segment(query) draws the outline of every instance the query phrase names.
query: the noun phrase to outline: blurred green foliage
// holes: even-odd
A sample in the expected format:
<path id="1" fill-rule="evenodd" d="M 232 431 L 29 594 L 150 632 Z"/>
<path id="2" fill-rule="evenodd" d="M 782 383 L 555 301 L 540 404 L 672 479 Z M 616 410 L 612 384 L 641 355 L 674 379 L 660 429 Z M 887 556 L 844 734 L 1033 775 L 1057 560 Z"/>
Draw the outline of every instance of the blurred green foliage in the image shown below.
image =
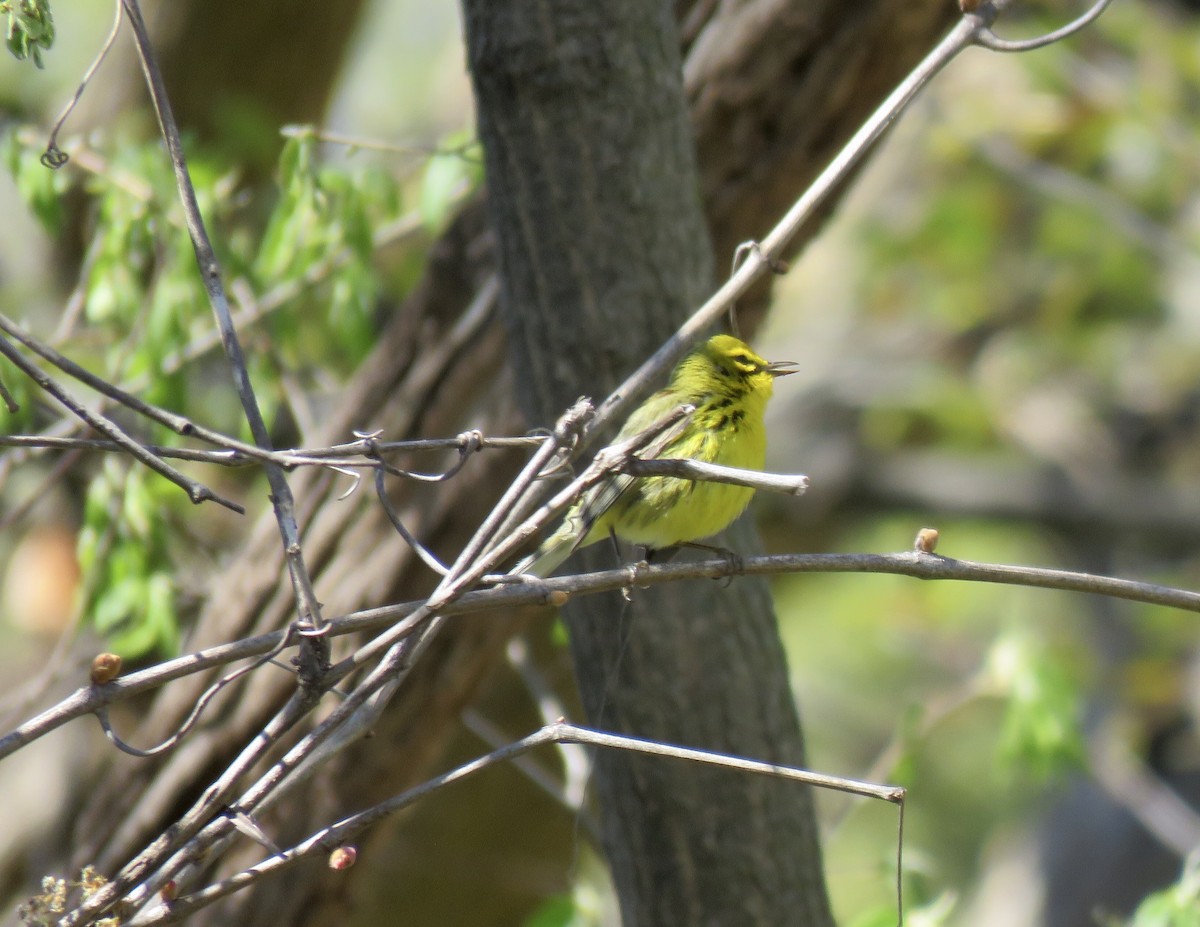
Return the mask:
<path id="1" fill-rule="evenodd" d="M 1186 862 L 1179 881 L 1165 889 L 1148 896 L 1138 907 L 1128 922 L 1128 927 L 1200 927 L 1200 856 L 1192 855 Z"/>
<path id="2" fill-rule="evenodd" d="M 324 163 L 315 131 L 293 133 L 282 149 L 275 196 L 241 188 L 237 169 L 189 143 L 189 170 L 230 293 L 252 302 L 234 306 L 242 337 L 253 343 L 247 362 L 260 407 L 283 441 L 293 440 L 286 393 L 299 387 L 316 391 L 352 371 L 373 343 L 382 281 L 396 297 L 412 282 L 419 260 L 383 279 L 377 266 L 375 230 L 402 217 L 406 172 L 392 172 L 379 162 L 355 159 Z M 246 439 L 248 430 L 219 361 L 212 360 L 212 313 L 184 223 L 172 169 L 160 145 L 113 135 L 103 151 L 89 150 L 80 159 L 87 169 L 47 170 L 29 137 L 13 130 L 4 137 L 4 155 L 20 195 L 50 233 L 63 230 L 65 194 L 74 185 L 85 194 L 88 238 L 83 259 L 80 312 L 61 348 L 72 358 L 155 403 Z M 139 468 L 119 467 L 111 458 L 95 471 L 87 490 L 78 550 L 84 575 L 84 612 L 114 650 L 129 658 L 177 650 L 179 580 L 189 559 L 188 545 L 176 544 L 172 511 L 185 499 L 177 488 Z M 452 203 L 480 179 L 477 156 L 461 137 L 458 151 L 441 154 L 418 183 L 423 219 L 442 223 Z M 46 424 L 46 410 L 30 402 L 22 380 L 8 385 L 22 401 L 19 413 L 0 412 L 6 431 L 33 430 Z M 141 422 L 136 433 L 154 444 L 177 445 L 181 438 L 163 427 Z M 454 171 L 448 163 L 471 157 L 469 166 Z"/>
<path id="3" fill-rule="evenodd" d="M 461 198 L 464 192 L 479 185 L 483 179 L 483 153 L 472 133 L 464 131 L 445 137 L 424 168 L 419 201 L 422 218 L 430 233 L 440 232 L 450 217 L 451 207 Z"/>
<path id="4" fill-rule="evenodd" d="M 1096 26 L 1062 44 L 1020 56 L 975 55 L 955 61 L 869 169 L 817 253 L 771 326 L 790 357 L 810 352 L 812 387 L 778 417 L 772 440 L 797 458 L 773 466 L 810 472 L 814 485 L 801 504 L 825 507 L 806 521 L 770 499 L 774 548 L 795 549 L 780 523 L 795 520 L 816 550 L 904 550 L 922 524 L 941 529 L 940 553 L 975 560 L 1088 570 L 1194 588 L 1200 580 L 1200 533 L 1189 523 L 1200 478 L 1200 232 L 1195 191 L 1200 188 L 1198 20 L 1168 4 L 1114 4 Z M 929 583 L 870 575 L 782 577 L 774 587 L 814 768 L 902 784 L 910 789 L 905 855 L 922 861 L 911 904 L 930 904 L 946 889 L 962 900 L 942 916 L 947 924 L 972 924 L 983 912 L 972 906 L 990 872 L 1036 850 L 1040 820 L 1057 799 L 1094 774 L 1085 744 L 1098 736 L 1097 719 L 1117 710 L 1134 754 L 1144 750 L 1164 724 L 1193 717 L 1186 696 L 1194 659 L 1195 625 L 1185 613 L 1082 596 L 971 583 Z M 857 924 L 894 922 L 894 821 L 878 809 L 821 795 L 827 865 L 839 920 Z M 997 30 L 1033 34 L 1058 23 L 1004 17 Z M 820 472 L 826 454 L 842 469 Z"/>
<path id="5" fill-rule="evenodd" d="M 63 196 L 68 186 L 67 176 L 57 171 L 49 169 L 41 163 L 41 152 L 30 149 L 17 141 L 17 134 L 13 132 L 0 137 L 0 147 L 5 165 L 13 177 L 19 194 L 48 234 L 55 235 L 62 231 L 64 218 Z"/>
<path id="6" fill-rule="evenodd" d="M 180 635 L 175 604 L 176 564 L 170 550 L 172 526 L 166 515 L 179 496 L 177 488 L 135 464 L 109 456 L 99 474 L 90 482 L 84 509 L 84 521 L 79 533 L 79 556 L 88 620 L 107 640 L 112 649 L 126 659 L 135 659 L 153 653 L 170 657 L 177 653 Z"/>

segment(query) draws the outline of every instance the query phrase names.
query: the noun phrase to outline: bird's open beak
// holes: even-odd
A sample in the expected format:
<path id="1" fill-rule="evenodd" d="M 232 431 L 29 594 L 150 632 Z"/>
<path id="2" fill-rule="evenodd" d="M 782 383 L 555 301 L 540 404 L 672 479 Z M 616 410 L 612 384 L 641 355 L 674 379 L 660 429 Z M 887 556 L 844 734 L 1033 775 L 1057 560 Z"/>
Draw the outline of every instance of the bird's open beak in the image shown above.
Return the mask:
<path id="1" fill-rule="evenodd" d="M 777 361 L 768 363 L 765 370 L 773 376 L 776 377 L 784 376 L 798 372 L 800 368 L 798 362 L 788 361 Z"/>

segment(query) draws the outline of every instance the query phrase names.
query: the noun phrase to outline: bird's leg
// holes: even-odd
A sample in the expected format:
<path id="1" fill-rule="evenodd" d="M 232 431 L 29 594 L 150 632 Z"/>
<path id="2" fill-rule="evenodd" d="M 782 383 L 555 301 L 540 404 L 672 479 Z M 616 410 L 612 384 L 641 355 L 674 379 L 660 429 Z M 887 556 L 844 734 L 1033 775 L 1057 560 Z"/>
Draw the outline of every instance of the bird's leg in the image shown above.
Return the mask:
<path id="1" fill-rule="evenodd" d="M 708 552 L 721 557 L 727 562 L 730 574 L 724 578 L 726 584 L 730 584 L 733 575 L 744 573 L 745 569 L 745 561 L 739 554 L 728 548 L 692 541 L 680 543 L 674 550 L 685 547 Z"/>
<path id="2" fill-rule="evenodd" d="M 632 588 L 637 579 L 637 571 L 643 561 L 633 564 L 629 571 L 630 579 L 628 584 L 624 585 L 621 589 L 621 594 L 626 603 L 632 602 Z M 610 527 L 608 532 L 609 542 L 616 558 L 619 563 L 623 561 L 619 542 L 614 530 Z"/>

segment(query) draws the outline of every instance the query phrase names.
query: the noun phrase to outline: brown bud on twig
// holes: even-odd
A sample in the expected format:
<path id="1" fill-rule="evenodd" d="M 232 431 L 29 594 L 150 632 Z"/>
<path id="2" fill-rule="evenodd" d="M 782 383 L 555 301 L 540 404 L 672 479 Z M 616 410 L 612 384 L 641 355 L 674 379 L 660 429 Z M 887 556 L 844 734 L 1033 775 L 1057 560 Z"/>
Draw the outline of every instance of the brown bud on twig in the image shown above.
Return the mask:
<path id="1" fill-rule="evenodd" d="M 923 527 L 917 533 L 914 543 L 914 549 L 923 553 L 934 553 L 939 539 L 939 533 L 936 528 L 928 527 Z"/>
<path id="2" fill-rule="evenodd" d="M 343 846 L 337 848 L 329 854 L 328 863 L 329 868 L 339 871 L 347 869 L 354 865 L 357 855 L 357 849 L 353 846 Z"/>
<path id="3" fill-rule="evenodd" d="M 122 660 L 119 655 L 111 653 L 102 653 L 93 658 L 90 677 L 94 685 L 104 685 L 116 678 L 121 672 Z"/>
<path id="4" fill-rule="evenodd" d="M 159 892 L 160 898 L 164 904 L 168 904 L 173 901 L 178 897 L 178 883 L 172 879 L 164 883 Z"/>
<path id="5" fill-rule="evenodd" d="M 556 607 L 560 607 L 566 604 L 570 597 L 568 593 L 562 590 L 553 590 L 548 593 L 546 598 L 549 605 Z"/>

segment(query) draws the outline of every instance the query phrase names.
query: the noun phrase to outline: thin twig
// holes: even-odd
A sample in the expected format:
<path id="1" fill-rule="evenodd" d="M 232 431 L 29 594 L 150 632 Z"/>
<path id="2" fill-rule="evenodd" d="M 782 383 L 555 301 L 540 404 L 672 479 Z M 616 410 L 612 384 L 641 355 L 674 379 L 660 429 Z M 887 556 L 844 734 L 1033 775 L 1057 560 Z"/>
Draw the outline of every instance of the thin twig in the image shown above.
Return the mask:
<path id="1" fill-rule="evenodd" d="M 148 758 L 163 754 L 177 746 L 198 721 L 207 706 L 223 688 L 257 668 L 270 662 L 291 643 L 291 628 L 279 638 L 278 643 L 268 652 L 249 664 L 222 676 L 208 687 L 194 703 L 188 715 L 173 733 L 157 745 L 147 748 L 137 748 L 127 743 L 116 734 L 112 727 L 107 714 L 107 707 L 98 708 L 95 712 L 105 734 L 111 743 L 123 752 L 139 758 Z"/>
<path id="2" fill-rule="evenodd" d="M 1001 52 L 1025 52 L 1042 48 L 1071 36 L 1098 18 L 1110 4 L 1112 0 L 1098 0 L 1088 11 L 1061 28 L 1041 36 L 1026 40 L 1008 40 L 1000 38 L 987 27 L 982 28 L 974 39 L 975 43 L 991 50 Z"/>
<path id="3" fill-rule="evenodd" d="M 138 54 L 174 171 L 189 234 L 230 367 L 236 390 L 255 444 L 264 450 L 272 450 L 270 436 L 255 396 L 238 336 L 234 328 L 219 265 L 202 218 L 188 169 L 179 132 L 137 0 L 122 0 L 133 31 Z M 328 648 L 318 635 L 324 626 L 320 608 L 304 561 L 291 491 L 283 472 L 279 467 L 267 463 L 265 472 L 299 611 L 299 620 L 303 630 L 311 633 L 301 654 L 300 678 L 303 685 L 316 687 L 328 660 Z"/>
<path id="4" fill-rule="evenodd" d="M 455 440 L 459 456 L 455 464 L 444 471 L 433 473 L 427 473 L 400 468 L 383 460 L 377 439 L 379 432 L 367 434 L 356 434 L 366 445 L 369 456 L 378 462 L 382 470 L 391 475 L 420 482 L 433 483 L 443 482 L 457 475 L 473 454 L 483 447 L 483 436 L 481 431 L 473 430 L 459 435 Z"/>
<path id="5" fill-rule="evenodd" d="M 351 149 L 371 150 L 405 155 L 410 154 L 427 158 L 433 156 L 458 156 L 471 163 L 479 163 L 481 158 L 471 156 L 470 152 L 478 147 L 478 143 L 475 139 L 450 147 L 443 147 L 433 143 L 395 143 L 364 136 L 352 136 L 309 125 L 298 125 L 290 124 L 280 127 L 280 135 L 290 138 L 312 138 L 324 142 L 345 146 Z"/>
<path id="6" fill-rule="evenodd" d="M 0 312 L 0 331 L 4 332 L 67 374 L 90 388 L 138 414 L 171 430 L 181 436 L 192 436 L 220 447 L 239 452 L 242 456 L 268 461 L 273 458 L 270 452 L 207 428 L 182 415 L 151 404 L 92 373 L 29 333 L 14 321 Z"/>
<path id="7" fill-rule="evenodd" d="M 550 743 L 574 743 L 696 763 L 851 793 L 860 796 L 885 801 L 903 808 L 907 790 L 900 786 L 882 785 L 817 773 L 799 767 L 787 766 L 612 734 L 557 721 L 517 741 L 486 754 L 315 833 L 289 849 L 235 875 L 166 904 L 141 911 L 129 922 L 137 927 L 173 923 L 214 902 L 257 881 L 291 867 L 306 858 L 331 852 L 379 821 L 448 786 Z"/>
<path id="8" fill-rule="evenodd" d="M 619 467 L 621 472 L 637 477 L 656 476 L 671 476 L 696 481 L 716 482 L 736 485 L 794 496 L 802 495 L 809 486 L 808 476 L 791 474 L 775 474 L 732 467 L 685 458 L 648 458 L 632 457 Z"/>
<path id="9" fill-rule="evenodd" d="M 187 853 L 185 844 L 201 832 L 207 821 L 210 828 L 215 824 L 226 832 L 235 832 L 228 815 L 213 823 L 212 816 L 229 806 L 228 798 L 240 778 L 276 744 L 279 737 L 307 715 L 311 708 L 308 690 L 299 689 L 265 727 L 246 746 L 215 782 L 209 785 L 191 809 L 170 828 L 156 839 L 112 879 L 59 922 L 61 927 L 88 923 L 122 899 L 138 904 L 144 903 L 147 895 L 157 891 L 176 873 L 195 862 L 196 855 Z M 131 892 L 141 882 L 141 892 Z M 162 865 L 169 859 L 174 867 Z M 234 814 L 241 809 L 228 809 Z"/>
<path id="10" fill-rule="evenodd" d="M 103 415 L 92 411 L 73 398 L 67 390 L 29 361 L 5 337 L 0 337 L 0 353 L 18 368 L 42 390 L 51 396 L 81 420 L 124 448 L 128 453 L 145 466 L 182 488 L 192 502 L 197 504 L 207 501 L 213 501 L 239 514 L 244 514 L 244 507 L 218 495 L 202 484 L 187 477 L 145 448 L 127 435 L 114 423 Z"/>
<path id="11" fill-rule="evenodd" d="M 67 162 L 67 156 L 57 147 L 57 136 L 63 125 L 74 109 L 98 68 L 107 56 L 118 34 L 122 20 L 122 7 L 121 0 L 116 0 L 113 24 L 99 52 L 86 71 L 70 101 L 66 105 L 52 126 L 42 159 L 42 164 L 56 170 Z"/>
<path id="12" fill-rule="evenodd" d="M 515 607 L 560 604 L 571 596 L 597 594 L 638 584 L 647 586 L 693 579 L 722 579 L 730 576 L 843 573 L 886 573 L 926 580 L 983 582 L 1082 592 L 1200 613 L 1200 593 L 1167 586 L 1078 572 L 953 559 L 912 550 L 895 553 L 791 554 L 630 565 L 603 571 L 562 576 L 531 582 L 512 582 L 469 592 L 441 607 L 442 615 L 461 616 Z M 91 714 L 100 708 L 198 672 L 268 652 L 278 646 L 286 629 L 207 648 L 121 677 L 102 687 L 85 687 L 0 738 L 0 760 L 73 719 Z M 415 601 L 360 611 L 330 620 L 330 636 L 361 633 L 391 627 L 389 645 L 403 638 L 415 628 L 412 619 L 425 603 Z M 331 670 L 330 679 L 339 679 L 367 661 L 349 658 Z"/>
<path id="13" fill-rule="evenodd" d="M 0 398 L 4 403 L 6 409 L 10 415 L 20 412 L 20 406 L 13 395 L 7 388 L 1 380 L 0 383 Z"/>
<path id="14" fill-rule="evenodd" d="M 455 438 L 386 442 L 358 442 L 324 448 L 279 450 L 268 452 L 257 449 L 250 455 L 239 449 L 207 450 L 151 444 L 141 445 L 157 456 L 234 468 L 252 466 L 268 461 L 286 469 L 305 467 L 380 469 L 401 477 L 439 481 L 455 474 L 461 469 L 461 463 L 456 463 L 450 471 L 431 475 L 405 470 L 385 463 L 379 459 L 387 451 L 419 452 L 434 449 L 456 449 L 465 454 L 467 446 L 478 432 L 470 432 Z M 125 447 L 113 441 L 40 435 L 0 435 L 0 446 L 50 450 L 82 450 L 125 453 Z M 474 449 L 527 448 L 539 444 L 542 439 L 529 437 L 480 437 Z M 372 453 L 369 447 L 374 447 L 378 453 Z"/>
<path id="15" fill-rule="evenodd" d="M 395 530 L 399 533 L 406 543 L 430 569 L 441 576 L 445 576 L 449 571 L 405 526 L 388 497 L 384 480 L 385 474 L 382 469 L 376 471 L 374 484 L 377 498 L 387 517 Z"/>

